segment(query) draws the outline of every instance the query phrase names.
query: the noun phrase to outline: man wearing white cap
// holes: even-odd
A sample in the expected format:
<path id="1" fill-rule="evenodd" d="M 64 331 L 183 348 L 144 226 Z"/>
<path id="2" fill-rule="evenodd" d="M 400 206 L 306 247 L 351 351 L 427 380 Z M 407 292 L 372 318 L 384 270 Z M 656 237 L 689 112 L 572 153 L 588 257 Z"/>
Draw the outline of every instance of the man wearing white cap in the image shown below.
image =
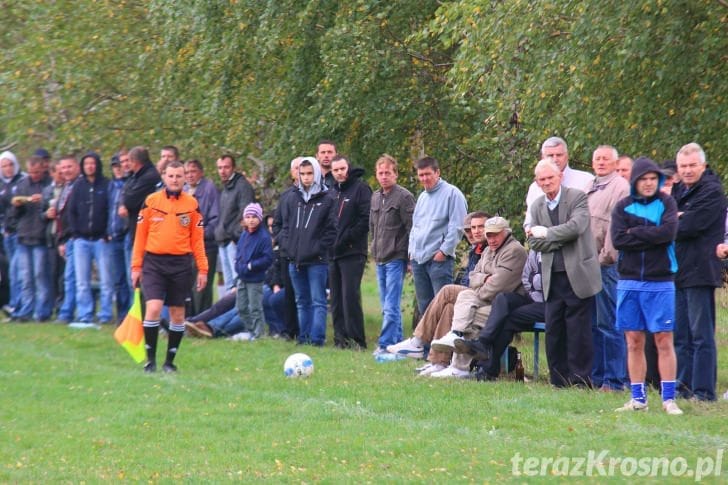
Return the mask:
<path id="1" fill-rule="evenodd" d="M 497 294 L 504 292 L 525 292 L 522 285 L 521 276 L 527 257 L 527 252 L 517 239 L 513 237 L 508 221 L 496 215 L 485 222 L 485 233 L 487 246 L 471 276 L 471 287 L 459 293 L 455 304 L 451 331 L 440 339 L 433 340 L 431 346 L 433 350 L 443 351 L 454 350 L 454 341 L 458 338 L 476 338 L 490 312 L 490 304 Z M 431 374 L 432 377 L 468 377 L 471 356 L 454 353 L 450 366 L 441 371 Z M 472 277 L 482 278 L 482 282 L 473 282 Z"/>

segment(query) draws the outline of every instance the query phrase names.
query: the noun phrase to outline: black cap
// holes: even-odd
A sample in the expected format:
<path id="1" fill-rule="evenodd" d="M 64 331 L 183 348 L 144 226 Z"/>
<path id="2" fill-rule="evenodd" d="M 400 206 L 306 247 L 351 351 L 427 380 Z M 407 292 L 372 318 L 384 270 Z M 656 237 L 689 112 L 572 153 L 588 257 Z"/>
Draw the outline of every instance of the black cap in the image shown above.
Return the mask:
<path id="1" fill-rule="evenodd" d="M 44 148 L 40 148 L 36 150 L 35 151 L 33 155 L 35 155 L 34 156 L 46 159 L 50 159 L 51 157 L 50 153 L 45 149 Z"/>

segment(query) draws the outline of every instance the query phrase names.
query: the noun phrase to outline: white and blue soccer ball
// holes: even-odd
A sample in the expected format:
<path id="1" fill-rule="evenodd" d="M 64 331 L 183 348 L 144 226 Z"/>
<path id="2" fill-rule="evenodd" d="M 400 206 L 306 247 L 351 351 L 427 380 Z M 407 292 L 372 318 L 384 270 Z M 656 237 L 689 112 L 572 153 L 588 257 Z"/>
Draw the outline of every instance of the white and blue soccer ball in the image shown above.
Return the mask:
<path id="1" fill-rule="evenodd" d="M 284 373 L 286 377 L 294 378 L 310 376 L 314 370 L 314 365 L 311 357 L 303 353 L 296 353 L 289 356 L 284 363 Z"/>

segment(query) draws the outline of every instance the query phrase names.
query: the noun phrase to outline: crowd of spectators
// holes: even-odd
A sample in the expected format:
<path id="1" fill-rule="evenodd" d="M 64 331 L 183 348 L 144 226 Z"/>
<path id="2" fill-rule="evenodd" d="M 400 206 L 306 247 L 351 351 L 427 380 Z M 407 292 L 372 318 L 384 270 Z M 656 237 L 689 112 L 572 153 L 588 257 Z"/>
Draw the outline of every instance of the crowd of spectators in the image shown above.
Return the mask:
<path id="1" fill-rule="evenodd" d="M 165 146 L 156 166 L 143 146 L 114 153 L 107 166 L 96 152 L 54 159 L 41 148 L 26 161 L 24 172 L 12 151 L 0 153 L 0 209 L 5 267 L 1 300 L 9 321 L 48 321 L 92 325 L 121 322 L 130 307 L 135 276 L 130 272 L 137 219 L 153 193 L 168 189 L 161 183 L 167 167 L 184 167 L 184 191 L 192 197 L 204 229 L 205 272 L 221 274 L 220 299 L 213 303 L 213 278 L 195 280 L 205 284 L 185 294 L 186 322 L 171 325 L 195 337 L 254 341 L 266 335 L 294 340 L 303 345 L 324 346 L 329 309 L 333 320 L 333 344 L 340 349 L 367 349 L 360 285 L 370 251 L 376 271 L 383 321 L 374 354 L 427 360 L 417 373 L 428 377 L 498 379 L 501 355 L 518 332 L 530 330 L 535 322 L 544 321 L 550 382 L 556 387 L 579 386 L 614 392 L 629 388 L 633 397 L 620 411 L 646 409 L 645 382 L 659 380 L 665 411 L 681 415 L 674 397 L 711 401 L 716 399 L 715 288 L 722 286 L 722 260 L 728 256 L 725 194 L 701 147 L 693 142 L 680 148 L 674 160 L 659 165 L 644 157 L 634 161 L 607 144 L 594 149 L 591 173 L 570 168 L 567 143 L 554 136 L 545 141 L 526 197 L 525 242 L 517 241 L 507 218 L 478 211 L 469 214 L 465 195 L 442 177 L 438 160 L 427 156 L 413 164 L 422 190 L 417 197 L 397 183 L 399 164 L 385 153 L 376 161 L 374 174 L 379 186 L 374 192 L 363 179 L 364 171 L 338 152 L 335 142 L 322 139 L 315 155 L 291 160 L 291 182 L 267 217 L 255 198 L 254 188 L 229 153 L 215 162 L 220 184 L 205 176 L 203 163 L 193 159 L 182 163 L 176 146 Z M 412 271 L 419 321 L 410 339 L 404 336 L 401 311 L 403 281 L 407 272 Z M 470 246 L 464 277 L 456 281 L 456 249 L 465 235 Z M 203 262 L 201 254 L 189 260 L 193 271 Z"/>

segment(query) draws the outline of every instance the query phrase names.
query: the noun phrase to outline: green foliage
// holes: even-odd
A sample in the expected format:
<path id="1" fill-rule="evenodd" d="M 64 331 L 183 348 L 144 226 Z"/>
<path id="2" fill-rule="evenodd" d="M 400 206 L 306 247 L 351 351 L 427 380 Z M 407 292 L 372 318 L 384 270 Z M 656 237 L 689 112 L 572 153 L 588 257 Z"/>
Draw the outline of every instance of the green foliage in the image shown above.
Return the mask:
<path id="1" fill-rule="evenodd" d="M 728 6 L 717 0 L 563 1 L 550 0 L 385 2 L 378 0 L 251 1 L 247 0 L 61 1 L 51 2 L 1 2 L 6 19 L 0 37 L 0 147 L 12 146 L 23 156 L 42 144 L 56 153 L 96 148 L 106 155 L 120 146 L 178 144 L 184 155 L 204 160 L 209 168 L 223 150 L 239 155 L 246 170 L 259 172 L 265 186 L 282 185 L 288 160 L 300 154 L 313 154 L 317 140 L 331 137 L 356 164 L 366 167 L 373 185 L 373 161 L 385 151 L 403 162 L 403 184 L 416 190 L 416 182 L 405 165 L 425 153 L 441 159 L 445 179 L 461 187 L 472 206 L 520 220 L 523 201 L 541 141 L 554 133 L 567 138 L 573 166 L 589 170 L 592 149 L 600 143 L 614 144 L 620 152 L 669 159 L 684 142 L 701 142 L 718 173 L 727 173 L 722 155 L 728 150 L 726 104 L 727 96 Z"/>

